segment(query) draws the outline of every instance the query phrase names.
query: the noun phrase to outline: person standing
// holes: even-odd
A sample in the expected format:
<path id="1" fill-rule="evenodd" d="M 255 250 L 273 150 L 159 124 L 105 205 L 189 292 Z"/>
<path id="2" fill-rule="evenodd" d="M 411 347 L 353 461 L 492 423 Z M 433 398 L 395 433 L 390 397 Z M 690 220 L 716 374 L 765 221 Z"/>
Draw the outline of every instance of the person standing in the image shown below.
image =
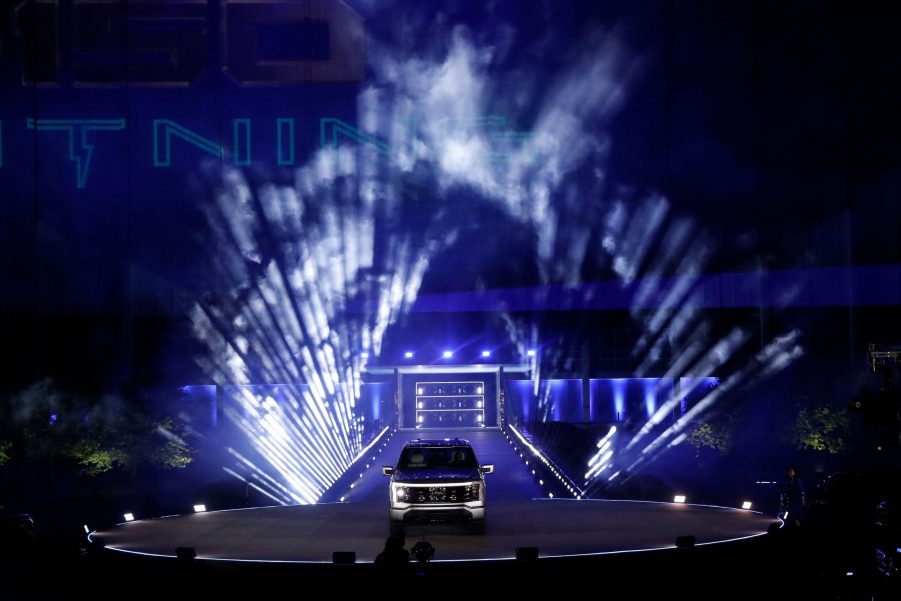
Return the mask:
<path id="1" fill-rule="evenodd" d="M 787 476 L 782 494 L 782 517 L 785 523 L 789 527 L 798 527 L 802 525 L 804 521 L 804 509 L 806 505 L 806 493 L 803 480 L 794 466 L 788 468 L 787 472 Z"/>

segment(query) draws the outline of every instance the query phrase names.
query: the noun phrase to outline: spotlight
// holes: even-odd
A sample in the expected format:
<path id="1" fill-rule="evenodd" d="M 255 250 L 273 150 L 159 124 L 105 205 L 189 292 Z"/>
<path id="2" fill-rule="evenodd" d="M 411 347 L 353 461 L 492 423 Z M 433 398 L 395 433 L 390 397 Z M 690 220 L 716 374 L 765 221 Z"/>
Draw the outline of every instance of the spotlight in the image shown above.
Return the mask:
<path id="1" fill-rule="evenodd" d="M 750 501 L 744 501 L 742 504 L 741 508 L 746 510 L 750 510 L 752 506 L 752 502 Z"/>
<path id="2" fill-rule="evenodd" d="M 404 357 L 408 359 L 413 358 L 414 353 L 410 351 L 408 351 L 404 353 Z"/>
<path id="3" fill-rule="evenodd" d="M 477 394 L 483 394 L 483 387 L 479 386 L 477 389 Z"/>
<path id="4" fill-rule="evenodd" d="M 676 495 L 674 498 L 673 502 L 676 503 L 685 503 L 686 498 L 685 495 Z"/>
<path id="5" fill-rule="evenodd" d="M 448 359 L 453 357 L 453 352 L 449 350 L 445 350 L 442 354 L 443 358 Z"/>
<path id="6" fill-rule="evenodd" d="M 491 352 L 488 350 L 484 350 L 480 353 L 483 358 L 487 358 L 491 356 Z"/>
<path id="7" fill-rule="evenodd" d="M 533 357 L 536 355 L 536 351 L 533 349 L 529 349 L 527 352 L 527 356 L 532 357 Z"/>
<path id="8" fill-rule="evenodd" d="M 361 354 L 361 358 L 365 360 L 369 358 L 369 353 L 367 352 L 362 352 Z"/>
<path id="9" fill-rule="evenodd" d="M 422 387 L 419 387 L 417 390 L 417 394 L 422 395 L 424 391 L 424 389 Z"/>
<path id="10" fill-rule="evenodd" d="M 131 513 L 125 513 L 123 517 L 124 517 L 125 521 L 128 522 L 134 521 L 134 515 Z"/>
<path id="11" fill-rule="evenodd" d="M 207 510 L 205 504 L 197 504 L 193 506 L 194 511 L 199 513 L 200 512 L 206 512 Z"/>
<path id="12" fill-rule="evenodd" d="M 89 534 L 90 532 L 89 528 L 86 524 L 82 526 L 86 534 Z"/>

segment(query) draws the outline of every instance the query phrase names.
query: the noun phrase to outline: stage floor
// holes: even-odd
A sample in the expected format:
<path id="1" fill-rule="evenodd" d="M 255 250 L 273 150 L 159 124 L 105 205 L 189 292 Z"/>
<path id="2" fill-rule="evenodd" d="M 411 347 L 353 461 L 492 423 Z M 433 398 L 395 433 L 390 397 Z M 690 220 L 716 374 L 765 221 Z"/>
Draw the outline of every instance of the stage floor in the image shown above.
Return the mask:
<path id="1" fill-rule="evenodd" d="M 728 541 L 765 534 L 775 519 L 752 511 L 699 505 L 634 501 L 549 499 L 501 431 L 478 430 L 458 432 L 398 432 L 372 452 L 377 457 L 349 489 L 333 492 L 331 498 L 345 496 L 345 502 L 207 512 L 131 522 L 93 533 L 90 538 L 111 550 L 174 557 L 176 547 L 192 547 L 200 559 L 295 562 L 331 562 L 334 551 L 354 551 L 358 562 L 371 562 L 383 548 L 388 532 L 387 501 L 388 479 L 380 474 L 381 465 L 392 465 L 405 441 L 418 436 L 440 438 L 456 435 L 470 439 L 481 463 L 494 463 L 497 471 L 488 476 L 488 525 L 486 535 L 472 534 L 464 524 L 436 524 L 408 525 L 406 531 L 408 549 L 418 540 L 428 540 L 436 549 L 434 562 L 513 559 L 516 547 L 538 547 L 541 557 L 584 555 L 673 548 L 677 537 L 693 535 L 698 545 Z"/>
<path id="2" fill-rule="evenodd" d="M 727 541 L 764 534 L 775 519 L 745 510 L 705 506 L 631 501 L 539 499 L 500 503 L 490 508 L 488 532 L 484 535 L 470 534 L 464 525 L 430 524 L 407 526 L 407 547 L 419 540 L 428 540 L 436 550 L 434 561 L 463 561 L 513 559 L 516 547 L 538 547 L 541 557 L 583 555 L 674 548 L 676 537 L 694 535 L 697 545 Z M 193 547 L 199 559 L 296 562 L 331 562 L 334 551 L 355 551 L 358 562 L 371 562 L 382 549 L 387 535 L 387 507 L 357 502 L 211 512 L 132 522 L 92 534 L 93 541 L 100 537 L 107 549 L 174 557 L 176 546 Z"/>

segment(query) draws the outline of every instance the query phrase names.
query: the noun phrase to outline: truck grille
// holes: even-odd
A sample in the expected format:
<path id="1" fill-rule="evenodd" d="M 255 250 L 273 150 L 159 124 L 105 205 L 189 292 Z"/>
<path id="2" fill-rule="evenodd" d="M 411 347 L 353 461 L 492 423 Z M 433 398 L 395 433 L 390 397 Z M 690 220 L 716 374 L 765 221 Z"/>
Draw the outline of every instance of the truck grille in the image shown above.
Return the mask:
<path id="1" fill-rule="evenodd" d="M 479 499 L 479 483 L 454 486 L 432 486 L 410 487 L 404 486 L 398 487 L 398 501 L 420 504 L 438 504 L 472 502 Z"/>

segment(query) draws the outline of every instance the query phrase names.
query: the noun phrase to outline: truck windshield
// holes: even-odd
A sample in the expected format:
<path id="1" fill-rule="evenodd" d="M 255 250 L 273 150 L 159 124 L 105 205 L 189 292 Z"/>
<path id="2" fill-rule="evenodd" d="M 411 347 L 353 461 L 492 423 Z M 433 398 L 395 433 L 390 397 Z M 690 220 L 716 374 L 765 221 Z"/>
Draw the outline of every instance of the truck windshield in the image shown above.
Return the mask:
<path id="1" fill-rule="evenodd" d="M 472 469 L 478 467 L 471 447 L 454 446 L 452 447 L 415 447 L 404 449 L 400 458 L 399 465 L 401 469 L 406 469 L 455 467 Z"/>

